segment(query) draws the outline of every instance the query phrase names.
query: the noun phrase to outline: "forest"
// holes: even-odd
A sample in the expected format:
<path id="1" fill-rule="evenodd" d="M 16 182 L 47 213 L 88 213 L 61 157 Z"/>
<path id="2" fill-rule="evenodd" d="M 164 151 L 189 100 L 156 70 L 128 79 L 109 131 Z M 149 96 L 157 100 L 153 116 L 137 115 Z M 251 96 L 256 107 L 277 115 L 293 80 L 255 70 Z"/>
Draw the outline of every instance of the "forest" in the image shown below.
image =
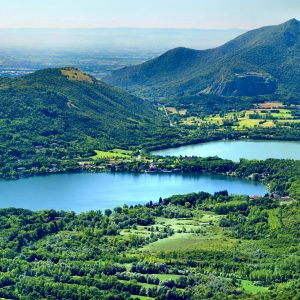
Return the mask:
<path id="1" fill-rule="evenodd" d="M 299 274 L 300 216 L 299 212 L 300 184 L 299 161 L 270 159 L 263 161 L 249 161 L 244 159 L 237 162 L 216 158 L 159 157 L 153 156 L 152 164 L 159 168 L 184 172 L 209 172 L 262 180 L 268 186 L 271 192 L 261 197 L 252 197 L 241 195 L 229 195 L 226 190 L 211 194 L 203 192 L 174 196 L 141 205 L 116 207 L 102 211 L 91 211 L 79 214 L 72 212 L 49 210 L 35 212 L 23 209 L 11 208 L 0 209 L 0 297 L 7 299 L 106 299 L 114 300 L 133 299 L 151 300 L 175 299 L 297 299 L 299 295 Z M 138 172 L 150 167 L 148 162 L 119 161 L 112 172 Z"/>
<path id="2" fill-rule="evenodd" d="M 111 210 L 87 212 L 77 215 L 73 212 L 56 211 L 52 210 L 35 212 L 21 209 L 0 209 L 0 226 L 1 230 L 0 249 L 0 297 L 9 299 L 183 299 L 296 299 L 299 295 L 299 232 L 300 218 L 298 201 L 283 202 L 266 196 L 259 199 L 251 199 L 247 196 L 229 196 L 226 190 L 211 195 L 203 192 L 176 196 L 132 207 L 125 205 Z"/>

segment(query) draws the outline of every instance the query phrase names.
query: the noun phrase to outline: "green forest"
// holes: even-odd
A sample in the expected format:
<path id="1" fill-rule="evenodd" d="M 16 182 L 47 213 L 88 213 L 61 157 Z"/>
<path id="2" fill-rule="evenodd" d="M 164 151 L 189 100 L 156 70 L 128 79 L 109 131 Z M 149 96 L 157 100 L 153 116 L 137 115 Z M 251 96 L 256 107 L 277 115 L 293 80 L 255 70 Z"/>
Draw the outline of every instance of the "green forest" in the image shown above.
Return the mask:
<path id="1" fill-rule="evenodd" d="M 299 227 L 300 223 L 299 202 L 295 201 L 285 203 L 268 198 L 252 199 L 245 196 L 228 196 L 227 191 L 212 194 L 196 193 L 177 196 L 133 207 L 117 207 L 113 210 L 93 211 L 77 215 L 72 212 L 45 211 L 35 212 L 19 209 L 0 209 L 1 246 L 0 259 L 0 297 L 7 299 L 178 299 L 295 299 L 299 296 Z"/>

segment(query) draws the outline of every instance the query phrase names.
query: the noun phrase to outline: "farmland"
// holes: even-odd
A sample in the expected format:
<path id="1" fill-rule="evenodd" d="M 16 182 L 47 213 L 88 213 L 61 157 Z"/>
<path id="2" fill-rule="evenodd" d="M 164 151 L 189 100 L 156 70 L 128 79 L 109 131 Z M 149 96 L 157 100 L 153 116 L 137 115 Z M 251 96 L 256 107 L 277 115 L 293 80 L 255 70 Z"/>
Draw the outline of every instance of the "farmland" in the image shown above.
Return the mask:
<path id="1" fill-rule="evenodd" d="M 191 126 L 214 125 L 220 127 L 229 127 L 233 129 L 244 129 L 256 127 L 270 128 L 279 125 L 289 126 L 289 123 L 300 123 L 300 109 L 296 106 L 287 106 L 280 102 L 268 102 L 257 104 L 251 109 L 208 115 L 204 117 L 190 114 L 188 110 L 179 110 L 174 107 L 170 107 L 166 108 L 172 118 L 173 117 L 179 126 Z M 184 111 L 184 114 L 179 112 Z"/>
<path id="2" fill-rule="evenodd" d="M 112 149 L 114 150 L 106 151 L 95 150 L 96 154 L 95 156 L 91 157 L 93 160 L 104 159 L 124 159 L 131 158 L 132 151 L 119 149 Z"/>

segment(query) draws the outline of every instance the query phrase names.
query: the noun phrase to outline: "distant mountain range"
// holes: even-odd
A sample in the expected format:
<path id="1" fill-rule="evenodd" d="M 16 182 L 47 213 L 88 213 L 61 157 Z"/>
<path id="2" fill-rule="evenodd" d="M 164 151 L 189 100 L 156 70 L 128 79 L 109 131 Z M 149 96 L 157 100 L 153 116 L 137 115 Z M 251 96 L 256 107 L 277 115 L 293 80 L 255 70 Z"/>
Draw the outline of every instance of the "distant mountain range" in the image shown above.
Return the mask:
<path id="1" fill-rule="evenodd" d="M 168 96 L 210 94 L 221 96 L 251 96 L 271 94 L 292 95 L 300 94 L 300 23 L 295 18 L 285 23 L 275 26 L 270 26 L 250 31 L 219 47 L 207 50 L 196 50 L 185 48 L 175 48 L 156 58 L 139 65 L 123 68 L 112 72 L 112 74 L 104 79 L 107 83 L 134 91 L 139 89 L 144 95 L 157 97 L 162 96 Z"/>

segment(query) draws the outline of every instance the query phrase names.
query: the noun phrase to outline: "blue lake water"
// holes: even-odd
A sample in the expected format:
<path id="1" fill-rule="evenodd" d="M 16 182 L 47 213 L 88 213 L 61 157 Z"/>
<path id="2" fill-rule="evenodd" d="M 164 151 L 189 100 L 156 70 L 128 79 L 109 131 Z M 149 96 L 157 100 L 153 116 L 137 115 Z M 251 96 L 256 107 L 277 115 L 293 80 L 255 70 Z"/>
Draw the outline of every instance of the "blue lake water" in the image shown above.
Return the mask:
<path id="1" fill-rule="evenodd" d="M 300 142 L 280 141 L 259 141 L 247 140 L 245 141 L 219 141 L 185 146 L 156 151 L 153 152 L 153 154 L 165 156 L 198 156 L 202 157 L 217 156 L 221 158 L 228 159 L 235 161 L 239 161 L 240 158 L 264 160 L 268 158 L 287 159 L 293 159 L 300 160 Z"/>
<path id="2" fill-rule="evenodd" d="M 264 195 L 267 191 L 266 187 L 259 183 L 243 179 L 205 174 L 194 175 L 186 174 L 139 174 L 117 173 L 100 173 L 96 174 L 88 173 L 82 173 L 78 174 L 67 174 L 33 177 L 16 181 L 0 181 L 0 208 L 12 207 L 23 208 L 34 210 L 50 209 L 63 210 L 71 210 L 77 212 L 82 212 L 90 210 L 103 210 L 107 208 L 112 208 L 126 204 L 132 205 L 137 204 L 143 204 L 151 200 L 158 201 L 159 197 L 167 197 L 176 194 L 204 191 L 212 193 L 222 190 L 227 190 L 232 194 Z"/>

